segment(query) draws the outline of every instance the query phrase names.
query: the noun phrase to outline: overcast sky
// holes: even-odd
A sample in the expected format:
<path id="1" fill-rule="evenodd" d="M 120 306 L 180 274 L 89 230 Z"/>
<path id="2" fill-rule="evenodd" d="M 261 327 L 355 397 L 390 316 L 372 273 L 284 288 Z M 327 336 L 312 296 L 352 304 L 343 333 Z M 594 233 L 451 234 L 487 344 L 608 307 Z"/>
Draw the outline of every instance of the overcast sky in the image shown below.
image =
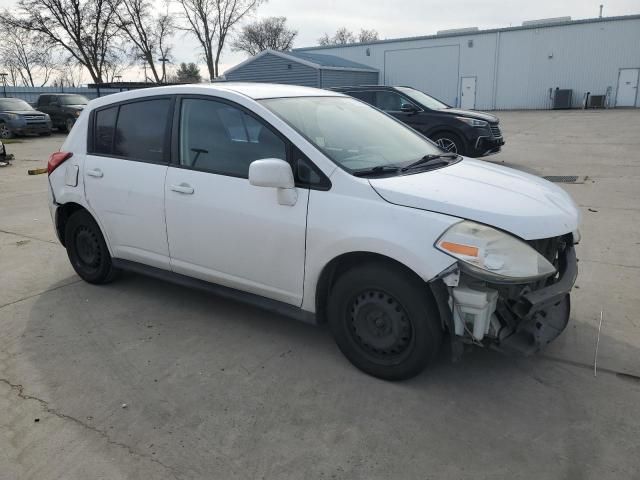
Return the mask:
<path id="1" fill-rule="evenodd" d="M 600 1 L 582 0 L 379 0 L 352 0 L 348 1 L 328 0 L 319 1 L 305 0 L 269 0 L 256 11 L 252 18 L 271 16 L 286 16 L 289 27 L 299 31 L 294 47 L 315 46 L 319 37 L 325 32 L 333 33 L 337 28 L 344 26 L 353 31 L 358 31 L 362 28 L 377 30 L 381 39 L 434 34 L 437 30 L 468 27 L 495 28 L 519 25 L 525 20 L 564 16 L 570 16 L 574 19 L 598 17 Z M 174 57 L 175 62 L 190 61 L 200 63 L 196 44 L 189 35 L 180 34 L 175 40 Z M 640 0 L 604 0 L 604 16 L 640 14 Z M 222 57 L 222 70 L 238 63 L 246 58 L 244 54 L 230 51 L 228 47 Z M 140 80 L 136 71 L 130 70 L 122 80 Z M 0 0 L 0 7 L 12 7 L 18 0 Z"/>

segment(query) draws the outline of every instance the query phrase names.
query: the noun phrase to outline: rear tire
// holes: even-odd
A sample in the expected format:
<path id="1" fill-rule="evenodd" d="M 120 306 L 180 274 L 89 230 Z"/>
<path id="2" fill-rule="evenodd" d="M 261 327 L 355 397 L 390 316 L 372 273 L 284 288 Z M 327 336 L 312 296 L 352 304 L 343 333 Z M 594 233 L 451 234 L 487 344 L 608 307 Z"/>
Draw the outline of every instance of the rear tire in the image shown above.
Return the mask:
<path id="1" fill-rule="evenodd" d="M 442 132 L 435 135 L 431 138 L 440 148 L 447 152 L 456 153 L 460 155 L 464 155 L 467 149 L 465 144 L 463 140 L 457 134 L 450 132 Z"/>
<path id="2" fill-rule="evenodd" d="M 346 272 L 337 280 L 330 293 L 327 310 L 329 327 L 339 348 L 352 364 L 366 373 L 385 380 L 404 380 L 419 374 L 436 355 L 442 342 L 443 333 L 437 308 L 424 283 L 399 267 L 377 262 L 356 267 Z"/>
<path id="3" fill-rule="evenodd" d="M 112 260 L 105 241 L 98 224 L 86 210 L 78 210 L 68 220 L 65 227 L 65 244 L 70 262 L 75 271 L 83 280 L 93 284 L 103 284 L 112 281 L 118 273 L 117 269 L 113 267 Z"/>

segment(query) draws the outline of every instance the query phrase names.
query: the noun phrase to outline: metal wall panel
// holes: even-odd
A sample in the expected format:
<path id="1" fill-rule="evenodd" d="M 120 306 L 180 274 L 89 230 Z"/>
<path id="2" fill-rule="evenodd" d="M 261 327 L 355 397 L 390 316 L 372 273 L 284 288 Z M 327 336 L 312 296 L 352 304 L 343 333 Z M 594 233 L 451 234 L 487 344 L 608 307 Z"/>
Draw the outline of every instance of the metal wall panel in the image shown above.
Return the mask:
<path id="1" fill-rule="evenodd" d="M 573 106 L 579 107 L 587 90 L 593 94 L 604 94 L 610 89 L 609 104 L 614 106 L 619 68 L 640 68 L 640 17 L 623 18 L 579 21 L 565 24 L 536 27 L 502 29 L 461 35 L 382 41 L 368 44 L 310 49 L 315 53 L 324 53 L 339 56 L 380 70 L 380 80 L 386 84 L 404 84 L 416 87 L 454 105 L 459 105 L 460 77 L 471 76 L 477 77 L 476 109 L 535 109 L 550 108 L 549 88 L 573 88 Z M 446 66 L 439 64 L 432 52 L 446 51 L 452 56 L 446 60 Z M 451 67 L 457 61 L 454 49 L 442 50 L 433 47 L 457 46 L 458 71 Z M 392 52 L 407 51 L 397 56 Z"/>
<path id="2" fill-rule="evenodd" d="M 343 70 L 333 70 L 321 69 L 321 87 L 326 88 L 356 85 L 377 85 L 379 81 L 379 77 L 377 72 L 366 72 Z"/>
<path id="3" fill-rule="evenodd" d="M 306 86 L 315 87 L 319 87 L 319 73 L 318 69 L 280 57 L 276 55 L 266 54 L 252 61 L 225 75 L 227 80 L 234 81 L 263 82 Z"/>

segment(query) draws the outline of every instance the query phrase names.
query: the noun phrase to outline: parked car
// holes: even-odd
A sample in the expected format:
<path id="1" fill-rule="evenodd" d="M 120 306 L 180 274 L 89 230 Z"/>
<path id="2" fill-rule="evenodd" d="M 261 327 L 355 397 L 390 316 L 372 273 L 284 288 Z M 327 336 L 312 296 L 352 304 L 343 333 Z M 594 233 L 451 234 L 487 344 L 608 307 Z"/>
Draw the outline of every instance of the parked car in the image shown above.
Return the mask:
<path id="1" fill-rule="evenodd" d="M 357 100 L 335 92 L 285 85 L 223 83 L 219 85 L 160 87 L 114 94 L 91 102 L 62 146 L 49 160 L 49 204 L 56 231 L 78 276 L 95 285 L 111 281 L 122 268 L 203 288 L 310 322 L 327 322 L 340 349 L 355 366 L 372 375 L 393 380 L 415 376 L 433 359 L 447 330 L 456 345 L 466 343 L 526 354 L 539 350 L 563 331 L 569 319 L 569 294 L 578 273 L 574 245 L 578 240 L 579 210 L 565 191 L 537 176 L 444 152 L 424 137 L 393 118 Z"/>
<path id="2" fill-rule="evenodd" d="M 66 132 L 70 132 L 78 117 L 89 101 L 86 97 L 78 94 L 66 94 L 61 93 L 57 94 L 43 94 L 39 96 L 36 105 L 39 110 L 46 113 L 51 117 L 53 125 L 58 129 Z"/>
<path id="3" fill-rule="evenodd" d="M 423 92 L 409 87 L 377 86 L 358 86 L 356 87 L 339 87 L 331 89 L 357 98 L 386 112 L 428 137 L 444 150 L 472 157 L 481 157 L 499 152 L 505 143 L 499 124 L 499 119 L 495 116 L 487 113 L 453 108 Z"/>
<path id="4" fill-rule="evenodd" d="M 0 98 L 0 138 L 4 139 L 8 139 L 18 135 L 31 134 L 50 135 L 52 130 L 52 126 L 50 118 L 47 114 L 36 110 L 23 100 L 15 98 Z"/>

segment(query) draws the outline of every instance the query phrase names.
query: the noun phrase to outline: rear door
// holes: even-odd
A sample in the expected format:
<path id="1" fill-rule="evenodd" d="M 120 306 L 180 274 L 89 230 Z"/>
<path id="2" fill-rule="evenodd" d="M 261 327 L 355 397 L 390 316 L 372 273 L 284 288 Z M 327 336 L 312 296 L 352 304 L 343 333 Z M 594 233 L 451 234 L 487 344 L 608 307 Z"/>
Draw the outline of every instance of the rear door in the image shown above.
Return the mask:
<path id="1" fill-rule="evenodd" d="M 159 268 L 170 269 L 164 211 L 164 183 L 168 167 L 170 143 L 170 126 L 173 101 L 172 97 L 146 97 L 95 110 L 91 119 L 93 135 L 89 143 L 88 154 L 84 163 L 84 182 L 87 200 L 107 236 L 114 257 L 143 263 Z"/>
<path id="2" fill-rule="evenodd" d="M 253 186 L 248 181 L 249 164 L 255 160 L 267 158 L 288 159 L 288 142 L 262 120 L 234 103 L 212 97 L 183 97 L 177 109 L 175 163 L 169 167 L 166 182 L 166 220 L 172 268 L 176 272 L 295 305 L 301 305 L 304 274 L 306 219 L 309 189 L 297 187 L 298 199 L 294 206 L 278 203 L 277 189 Z"/>

